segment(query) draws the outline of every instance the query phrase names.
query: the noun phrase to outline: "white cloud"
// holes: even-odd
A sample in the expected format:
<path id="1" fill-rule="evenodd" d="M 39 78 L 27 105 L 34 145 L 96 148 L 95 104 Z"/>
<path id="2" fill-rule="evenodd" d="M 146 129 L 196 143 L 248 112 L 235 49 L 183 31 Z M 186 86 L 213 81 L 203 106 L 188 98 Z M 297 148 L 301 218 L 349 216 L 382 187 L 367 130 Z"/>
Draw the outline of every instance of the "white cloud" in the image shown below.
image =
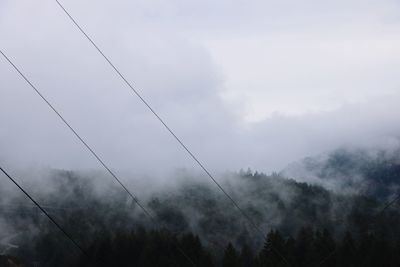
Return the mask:
<path id="1" fill-rule="evenodd" d="M 311 153 L 317 153 L 345 144 L 366 144 L 397 136 L 396 120 L 400 114 L 395 102 L 400 92 L 396 70 L 400 62 L 398 19 L 396 13 L 398 6 L 393 1 L 334 1 L 327 3 L 319 1 L 200 1 L 92 1 L 65 1 L 65 5 L 121 70 L 194 152 L 213 170 L 237 169 L 248 166 L 266 171 L 282 168 L 288 162 Z M 148 170 L 196 166 L 191 160 L 138 100 L 131 93 L 104 61 L 68 20 L 54 1 L 16 1 L 6 0 L 1 3 L 0 30 L 2 37 L 1 47 L 112 167 L 118 169 Z M 5 126 L 0 132 L 1 158 L 21 164 L 35 162 L 56 167 L 77 168 L 100 168 L 5 61 L 0 60 L 0 119 Z"/>

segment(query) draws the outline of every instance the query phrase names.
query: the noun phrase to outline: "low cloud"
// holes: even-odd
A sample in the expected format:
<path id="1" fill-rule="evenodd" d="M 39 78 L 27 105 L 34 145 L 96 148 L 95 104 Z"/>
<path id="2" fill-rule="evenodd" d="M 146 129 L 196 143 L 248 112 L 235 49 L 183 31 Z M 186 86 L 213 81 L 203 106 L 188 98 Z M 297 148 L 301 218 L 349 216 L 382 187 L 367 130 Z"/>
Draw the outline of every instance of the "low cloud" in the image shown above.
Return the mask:
<path id="1" fill-rule="evenodd" d="M 357 9 L 359 3 L 355 1 L 342 13 L 342 1 L 332 7 L 333 15 L 321 18 L 310 1 L 302 8 L 311 19 L 294 10 L 299 4 L 288 1 L 281 5 L 258 1 L 252 4 L 219 2 L 205 2 L 201 5 L 173 2 L 164 5 L 158 1 L 125 3 L 68 1 L 65 5 L 148 101 L 192 151 L 214 172 L 250 167 L 262 171 L 269 172 L 282 169 L 289 163 L 303 157 L 348 145 L 383 146 L 397 145 L 399 129 L 396 122 L 400 114 L 398 81 L 392 73 L 399 61 L 395 26 L 398 22 L 388 7 L 398 8 L 390 1 L 374 4 L 375 17 L 370 9 Z M 179 168 L 198 168 L 154 117 L 123 83 L 67 19 L 53 1 L 34 3 L 27 1 L 3 1 L 1 10 L 0 27 L 3 37 L 1 49 L 11 58 L 108 164 L 120 172 L 159 172 Z M 34 165 L 73 169 L 100 169 L 99 165 L 6 62 L 0 61 L 0 118 L 3 126 L 0 132 L 0 159 L 13 167 Z M 340 14 L 347 18 L 353 9 L 358 11 L 353 15 L 374 26 L 370 32 L 361 23 L 352 23 L 342 36 L 325 39 L 320 31 L 339 33 L 347 20 L 334 24 Z M 383 24 L 388 26 L 384 41 L 370 41 L 373 46 L 362 47 L 362 40 L 372 40 Z M 298 43 L 304 46 L 289 52 L 287 61 L 279 61 L 292 44 L 297 42 L 296 36 L 310 36 L 309 40 Z M 269 46 L 278 48 L 264 54 L 261 40 L 270 40 L 274 36 L 287 36 L 291 38 L 278 38 Z M 273 70 L 275 65 L 268 65 L 268 57 L 274 50 L 278 54 L 269 60 L 279 63 L 270 76 L 263 76 L 263 65 Z M 342 43 L 336 42 L 360 29 L 364 37 Z M 376 64 L 383 72 L 371 78 L 376 69 L 364 70 L 363 62 L 367 62 L 367 67 Z M 275 25 L 289 14 L 297 14 L 281 28 Z M 349 61 L 334 60 L 342 48 Z M 251 55 L 250 60 L 253 64 L 242 64 L 244 55 Z M 321 49 L 318 37 L 328 42 Z M 304 77 L 299 74 L 303 66 L 307 66 Z M 316 21 L 321 21 L 321 25 L 309 28 Z M 244 41 L 255 45 L 240 46 Z M 263 11 L 275 14 L 270 18 Z M 249 114 L 258 119 L 248 120 Z M 227 5 L 232 9 L 222 12 Z M 320 47 L 319 53 L 313 50 Z"/>

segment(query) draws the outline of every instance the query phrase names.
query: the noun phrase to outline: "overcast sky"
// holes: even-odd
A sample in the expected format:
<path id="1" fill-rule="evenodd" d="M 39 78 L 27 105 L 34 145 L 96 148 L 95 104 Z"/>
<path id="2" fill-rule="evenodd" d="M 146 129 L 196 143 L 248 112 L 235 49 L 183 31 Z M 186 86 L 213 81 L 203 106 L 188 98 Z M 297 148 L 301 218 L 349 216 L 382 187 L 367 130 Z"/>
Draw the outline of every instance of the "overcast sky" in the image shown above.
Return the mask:
<path id="1" fill-rule="evenodd" d="M 177 134 L 212 171 L 236 170 L 249 167 L 266 172 L 283 169 L 288 163 L 306 156 L 318 154 L 343 146 L 396 146 L 400 130 L 400 5 L 398 1 L 384 0 L 369 1 L 343 0 L 329 1 L 205 0 L 199 1 L 165 0 L 65 0 L 61 1 L 76 19 Z M 54 0 L 0 0 L 0 49 L 8 55 L 111 167 L 118 170 L 142 171 L 197 167 L 70 22 Z M 12 167 L 43 166 L 76 169 L 101 168 L 4 59 L 0 57 L 0 162 Z"/>

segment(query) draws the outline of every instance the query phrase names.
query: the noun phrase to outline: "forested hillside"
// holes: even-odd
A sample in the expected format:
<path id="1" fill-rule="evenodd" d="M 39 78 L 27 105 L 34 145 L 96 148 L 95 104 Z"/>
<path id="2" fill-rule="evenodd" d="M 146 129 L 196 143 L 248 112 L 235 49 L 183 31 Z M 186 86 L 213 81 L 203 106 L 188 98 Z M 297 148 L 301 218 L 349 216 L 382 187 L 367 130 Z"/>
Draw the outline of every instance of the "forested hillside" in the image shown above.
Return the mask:
<path id="1" fill-rule="evenodd" d="M 156 224 L 152 223 L 126 194 L 111 182 L 98 189 L 95 185 L 100 180 L 94 175 L 88 176 L 78 172 L 52 170 L 47 186 L 53 189 L 36 194 L 44 207 L 90 255 L 83 255 L 33 206 L 21 195 L 12 195 L 2 187 L 0 214 L 1 245 L 4 254 L 13 255 L 26 266 L 190 266 L 189 260 L 181 255 L 180 247 L 199 266 L 284 266 L 289 262 L 294 266 L 315 266 L 329 255 L 324 266 L 398 266 L 399 262 L 398 255 L 400 238 L 400 214 L 397 203 L 382 212 L 387 200 L 375 196 L 334 192 L 320 186 L 297 182 L 276 174 L 268 175 L 250 172 L 228 173 L 222 181 L 223 185 L 251 219 L 268 235 L 267 239 L 254 229 L 219 190 L 213 185 L 192 177 L 188 172 L 182 173 L 176 186 L 165 190 L 153 190 L 142 202 L 154 216 Z M 384 265 L 377 263 L 387 261 Z"/>
<path id="2" fill-rule="evenodd" d="M 337 191 L 345 191 L 372 196 L 380 199 L 384 199 L 397 194 L 400 187 L 400 149 L 394 149 L 388 150 L 378 149 L 374 150 L 357 148 L 359 149 L 338 149 L 329 153 L 314 157 L 309 157 L 299 162 L 294 163 L 288 166 L 281 174 L 300 180 L 311 181 Z"/>

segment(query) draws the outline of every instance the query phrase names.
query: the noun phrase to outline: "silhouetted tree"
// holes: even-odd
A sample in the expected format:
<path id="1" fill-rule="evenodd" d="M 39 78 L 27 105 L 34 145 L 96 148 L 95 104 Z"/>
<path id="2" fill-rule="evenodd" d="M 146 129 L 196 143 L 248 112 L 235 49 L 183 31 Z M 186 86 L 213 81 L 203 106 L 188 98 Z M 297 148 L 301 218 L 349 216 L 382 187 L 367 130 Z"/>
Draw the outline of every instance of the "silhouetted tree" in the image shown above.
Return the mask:
<path id="1" fill-rule="evenodd" d="M 302 267 L 312 266 L 312 265 L 315 260 L 315 255 L 313 246 L 314 244 L 314 234 L 313 230 L 309 227 L 304 227 L 302 228 L 301 228 L 298 234 L 296 239 L 295 260 L 297 264 L 297 266 Z"/>
<path id="2" fill-rule="evenodd" d="M 335 257 L 329 255 L 336 250 L 336 246 L 335 242 L 328 230 L 324 229 L 322 232 L 318 230 L 315 232 L 314 243 L 314 256 L 313 261 L 317 262 L 325 259 L 324 264 L 324 266 L 328 267 L 336 265 L 335 261 Z"/>
<path id="3" fill-rule="evenodd" d="M 260 254 L 259 258 L 259 262 L 261 266 L 270 267 L 275 267 L 282 266 L 286 265 L 285 258 L 286 260 L 285 241 L 279 232 L 279 231 L 275 230 L 271 230 L 268 234 L 263 248 Z"/>
<path id="4" fill-rule="evenodd" d="M 242 247 L 240 255 L 240 262 L 242 267 L 253 267 L 255 263 L 254 260 L 254 255 L 252 251 L 248 245 L 246 244 L 245 243 Z"/>
<path id="5" fill-rule="evenodd" d="M 345 266 L 352 267 L 357 266 L 357 248 L 353 238 L 350 232 L 346 232 L 344 236 L 339 245 L 336 255 L 332 255 L 331 257 L 333 257 L 337 258 L 339 267 L 340 266 Z M 326 257 L 330 256 L 328 253 Z"/>
<path id="6" fill-rule="evenodd" d="M 222 261 L 222 266 L 225 267 L 240 267 L 240 259 L 238 253 L 232 244 L 233 243 L 229 243 L 224 252 L 223 258 Z"/>

